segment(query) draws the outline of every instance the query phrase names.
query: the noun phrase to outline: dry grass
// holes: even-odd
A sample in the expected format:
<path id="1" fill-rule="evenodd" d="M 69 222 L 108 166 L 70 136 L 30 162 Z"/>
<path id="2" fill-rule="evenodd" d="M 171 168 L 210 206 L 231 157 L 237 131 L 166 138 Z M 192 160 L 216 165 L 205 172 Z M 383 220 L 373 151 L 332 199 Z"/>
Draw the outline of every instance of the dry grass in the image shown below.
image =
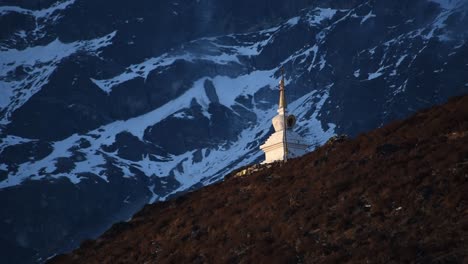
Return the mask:
<path id="1" fill-rule="evenodd" d="M 88 241 L 71 254 L 56 257 L 51 263 L 309 263 L 468 263 L 468 231 L 468 138 L 464 131 L 468 131 L 468 96 L 453 99 L 445 105 L 421 112 L 408 119 L 359 136 L 355 139 L 334 141 L 299 159 L 242 177 L 228 177 L 224 182 L 210 186 L 171 201 L 147 206 L 128 223 L 117 224 L 96 241 Z"/>

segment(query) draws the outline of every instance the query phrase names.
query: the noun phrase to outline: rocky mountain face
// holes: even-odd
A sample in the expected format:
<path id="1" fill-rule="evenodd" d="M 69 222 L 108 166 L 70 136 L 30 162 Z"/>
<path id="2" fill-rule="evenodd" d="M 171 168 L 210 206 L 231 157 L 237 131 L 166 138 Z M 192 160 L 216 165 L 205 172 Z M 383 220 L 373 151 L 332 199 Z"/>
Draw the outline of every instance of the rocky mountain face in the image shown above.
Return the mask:
<path id="1" fill-rule="evenodd" d="M 258 147 L 269 135 L 278 97 L 277 87 L 281 67 L 285 68 L 289 111 L 298 117 L 297 132 L 309 140 L 312 150 L 334 135 L 343 133 L 353 136 L 386 123 L 468 91 L 467 0 L 365 1 L 300 0 L 293 3 L 285 1 L 146 0 L 135 3 L 126 1 L 44 0 L 1 1 L 0 12 L 0 194 L 0 238 L 1 258 L 23 262 L 43 261 L 52 254 L 75 248 L 83 239 L 99 235 L 114 222 L 127 220 L 145 204 L 161 201 L 187 191 L 219 181 L 231 170 L 264 159 Z"/>
<path id="2" fill-rule="evenodd" d="M 465 263 L 468 257 L 466 237 L 468 233 L 468 201 L 466 195 L 468 189 L 468 96 L 451 99 L 447 104 L 418 113 L 407 120 L 395 122 L 351 140 L 345 137 L 334 137 L 323 146 L 300 158 L 290 160 L 286 163 L 277 163 L 244 176 L 238 174 L 227 176 L 224 182 L 212 185 L 170 201 L 147 205 L 128 222 L 116 224 L 97 240 L 84 242 L 81 247 L 70 254 L 56 257 L 50 263 L 304 263 Z"/>

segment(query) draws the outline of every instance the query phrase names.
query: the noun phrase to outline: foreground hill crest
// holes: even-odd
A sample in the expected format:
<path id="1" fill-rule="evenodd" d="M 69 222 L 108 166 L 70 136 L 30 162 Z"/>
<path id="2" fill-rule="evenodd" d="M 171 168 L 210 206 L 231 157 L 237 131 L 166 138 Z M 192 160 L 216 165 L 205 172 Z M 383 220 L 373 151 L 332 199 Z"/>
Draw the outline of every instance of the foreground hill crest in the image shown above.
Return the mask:
<path id="1" fill-rule="evenodd" d="M 267 263 L 435 263 L 464 263 L 468 257 L 468 224 L 467 220 L 468 204 L 468 96 L 452 98 L 448 103 L 418 113 L 406 120 L 395 122 L 355 138 L 337 137 L 311 153 L 283 164 L 274 163 L 265 168 L 242 177 L 226 177 L 225 181 L 188 194 L 171 201 L 148 205 L 128 222 L 116 224 L 97 240 L 84 242 L 80 248 L 69 254 L 56 257 L 49 263 L 143 263 L 147 262 L 166 263 L 247 263 L 257 261 Z"/>

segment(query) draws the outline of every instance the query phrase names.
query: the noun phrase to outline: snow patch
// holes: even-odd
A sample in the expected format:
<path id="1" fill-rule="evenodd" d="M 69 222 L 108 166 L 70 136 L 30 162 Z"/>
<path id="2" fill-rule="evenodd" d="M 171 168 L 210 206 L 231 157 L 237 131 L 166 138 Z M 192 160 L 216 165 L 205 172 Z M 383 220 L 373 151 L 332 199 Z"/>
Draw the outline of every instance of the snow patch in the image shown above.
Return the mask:
<path id="1" fill-rule="evenodd" d="M 402 55 L 399 59 L 395 65 L 395 66 L 397 69 L 408 55 L 406 54 L 404 55 Z"/>
<path id="2" fill-rule="evenodd" d="M 382 75 L 384 74 L 380 72 L 375 72 L 373 73 L 369 73 L 368 80 L 372 80 L 377 78 L 381 76 Z"/>
<path id="3" fill-rule="evenodd" d="M 30 142 L 34 141 L 36 140 L 24 138 L 16 136 L 10 135 L 9 135 L 4 138 L 1 139 L 0 146 L 0 153 L 2 153 L 4 149 L 10 146 L 12 146 Z"/>
<path id="4" fill-rule="evenodd" d="M 360 76 L 360 69 L 359 69 L 355 71 L 353 75 L 357 78 Z"/>
<path id="5" fill-rule="evenodd" d="M 333 9 L 329 8 L 316 8 L 307 14 L 307 18 L 309 23 L 311 26 L 315 26 L 320 24 L 324 21 L 330 19 L 334 17 L 338 10 Z"/>
<path id="6" fill-rule="evenodd" d="M 149 204 L 151 204 L 157 201 L 159 197 L 154 191 L 155 187 L 154 183 L 153 185 L 149 186 L 148 188 L 152 195 L 152 196 L 149 201 Z"/>
<path id="7" fill-rule="evenodd" d="M 164 68 L 174 64 L 178 60 L 184 60 L 190 62 L 201 60 L 211 61 L 218 64 L 222 65 L 230 63 L 239 63 L 237 56 L 232 54 L 222 53 L 218 55 L 191 54 L 193 53 L 173 54 L 166 53 L 158 57 L 149 59 L 141 63 L 129 66 L 124 72 L 110 79 L 99 80 L 91 78 L 91 81 L 97 85 L 100 89 L 109 94 L 112 90 L 112 88 L 123 83 L 136 78 L 141 78 L 146 79 L 151 72 L 157 69 L 164 70 Z"/>
<path id="8" fill-rule="evenodd" d="M 5 51 L 0 51 L 0 82 L 1 92 L 0 109 L 4 110 L 5 114 L 0 121 L 0 125 L 8 123 L 12 113 L 23 105 L 47 83 L 50 77 L 62 60 L 80 51 L 83 51 L 98 57 L 101 49 L 111 44 L 116 32 L 113 32 L 101 38 L 91 40 L 68 43 L 64 43 L 57 39 L 44 46 L 40 46 L 30 47 L 23 50 L 10 49 Z M 18 70 L 26 73 L 24 78 L 12 78 L 17 74 L 13 73 Z"/>
<path id="9" fill-rule="evenodd" d="M 374 14 L 373 15 L 372 9 L 367 15 L 363 17 L 360 23 L 361 25 L 365 23 L 368 19 L 375 17 L 377 16 Z"/>
<path id="10" fill-rule="evenodd" d="M 309 150 L 313 150 L 316 146 L 324 144 L 327 140 L 335 134 L 336 124 L 328 123 L 328 127 L 325 131 L 319 118 L 323 106 L 329 97 L 329 92 L 334 83 L 333 83 L 325 87 L 321 95 L 317 90 L 315 90 L 303 96 L 289 105 L 290 112 L 297 115 L 297 125 L 296 132 L 300 133 L 303 137 L 308 139 L 310 145 Z M 309 110 L 314 108 L 314 111 L 310 117 L 306 116 Z"/>
<path id="11" fill-rule="evenodd" d="M 383 66 L 379 68 L 376 72 L 370 73 L 369 73 L 367 81 L 368 80 L 372 80 L 377 78 L 383 75 L 383 72 L 381 72 L 390 66 Z"/>
<path id="12" fill-rule="evenodd" d="M 172 116 L 172 117 L 180 119 L 189 119 L 193 120 L 195 118 L 191 115 L 189 115 L 183 112 L 178 112 L 180 113 L 177 113 L 173 115 Z"/>
<path id="13" fill-rule="evenodd" d="M 223 95 L 219 97 L 220 103 L 228 107 L 232 106 L 236 104 L 235 99 L 242 95 L 253 94 L 259 89 L 266 86 L 274 86 L 277 81 L 273 76 L 275 70 L 271 70 L 269 71 L 255 71 L 248 74 L 244 75 L 234 78 L 223 76 L 216 76 L 212 81 L 216 89 L 217 94 Z"/>
<path id="14" fill-rule="evenodd" d="M 300 19 L 300 17 L 296 17 L 289 19 L 286 23 L 291 26 L 293 26 L 297 25 Z"/>

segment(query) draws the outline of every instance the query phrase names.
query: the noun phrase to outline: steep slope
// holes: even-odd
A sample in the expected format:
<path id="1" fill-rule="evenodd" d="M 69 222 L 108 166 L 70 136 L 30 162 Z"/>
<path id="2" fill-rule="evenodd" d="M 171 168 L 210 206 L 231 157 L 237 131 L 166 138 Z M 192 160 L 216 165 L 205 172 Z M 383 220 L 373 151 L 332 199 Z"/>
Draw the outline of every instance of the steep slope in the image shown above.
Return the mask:
<path id="1" fill-rule="evenodd" d="M 270 118 L 275 114 L 280 66 L 286 67 L 287 93 L 291 111 L 298 117 L 297 132 L 310 140 L 311 150 L 337 133 L 356 134 L 410 114 L 418 109 L 442 102 L 450 96 L 468 92 L 468 66 L 467 1 L 326 1 L 253 1 L 242 0 L 158 1 L 144 0 L 136 4 L 121 0 L 87 1 L 83 0 L 49 1 L 24 0 L 17 6 L 0 7 L 0 48 L 0 200 L 7 201 L 0 212 L 0 258 L 23 256 L 40 259 L 74 247 L 83 239 L 97 236 L 114 222 L 126 220 L 145 204 L 164 200 L 182 192 L 220 181 L 225 174 L 238 167 L 260 161 L 263 157 L 258 147 L 270 132 Z"/>
<path id="2" fill-rule="evenodd" d="M 306 156 L 245 176 L 228 177 L 225 181 L 182 196 L 172 201 L 148 205 L 128 222 L 117 224 L 95 241 L 87 241 L 71 254 L 56 257 L 50 263 L 301 263 L 461 263 L 468 261 L 468 198 L 468 96 L 451 99 L 447 104 L 420 112 L 406 120 L 395 122 L 351 140 L 338 137 Z"/>

